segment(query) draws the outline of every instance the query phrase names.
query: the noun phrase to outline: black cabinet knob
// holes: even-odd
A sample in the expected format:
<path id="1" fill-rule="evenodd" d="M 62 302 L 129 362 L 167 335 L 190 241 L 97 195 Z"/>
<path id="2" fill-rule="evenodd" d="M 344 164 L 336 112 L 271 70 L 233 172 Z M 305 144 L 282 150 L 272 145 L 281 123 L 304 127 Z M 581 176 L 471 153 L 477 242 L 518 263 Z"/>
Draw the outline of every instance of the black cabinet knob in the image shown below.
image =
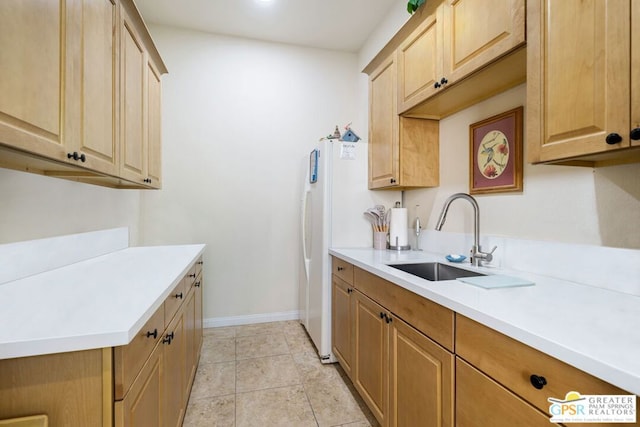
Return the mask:
<path id="1" fill-rule="evenodd" d="M 142 180 L 144 181 L 142 182 L 149 183 L 149 184 L 153 182 L 152 181 L 150 178 L 146 178 Z"/>
<path id="2" fill-rule="evenodd" d="M 615 133 L 610 133 L 606 138 L 606 143 L 610 145 L 614 145 L 619 143 L 622 142 L 622 138 L 619 134 Z"/>
<path id="3" fill-rule="evenodd" d="M 342 267 L 338 266 L 337 269 L 337 271 L 343 271 L 344 269 L 344 267 Z"/>
<path id="4" fill-rule="evenodd" d="M 547 383 L 545 377 L 532 374 L 530 377 L 530 381 L 534 388 L 538 389 L 542 389 Z"/>
<path id="5" fill-rule="evenodd" d="M 195 264 L 202 265 L 203 265 L 203 261 L 199 261 Z"/>
<path id="6" fill-rule="evenodd" d="M 177 299 L 181 299 L 183 298 L 183 294 L 182 292 L 178 294 L 176 294 L 173 296 Z"/>
<path id="7" fill-rule="evenodd" d="M 434 84 L 434 88 L 436 88 L 437 89 L 441 87 L 441 84 L 439 82 L 435 82 Z"/>
<path id="8" fill-rule="evenodd" d="M 162 343 L 165 344 L 170 345 L 172 341 L 174 338 L 174 334 L 172 331 L 171 333 L 164 335 L 166 336 L 162 339 Z"/>
<path id="9" fill-rule="evenodd" d="M 391 184 L 395 184 L 396 183 L 396 179 L 392 178 L 391 177 L 390 182 Z"/>
<path id="10" fill-rule="evenodd" d="M 146 334 L 146 336 L 147 338 L 152 337 L 155 339 L 157 338 L 158 332 L 156 327 L 153 332 L 148 331 Z"/>
<path id="11" fill-rule="evenodd" d="M 635 128 L 630 131 L 630 138 L 635 141 L 640 140 L 640 127 L 636 127 L 638 128 Z"/>
<path id="12" fill-rule="evenodd" d="M 193 274 L 189 274 L 188 277 L 190 277 L 195 278 L 196 276 L 196 275 L 194 272 Z"/>
<path id="13" fill-rule="evenodd" d="M 79 161 L 84 162 L 86 161 L 86 157 L 85 154 L 79 154 L 79 153 L 74 151 L 73 153 L 68 153 L 67 156 L 68 159 L 72 159 L 76 161 L 81 160 Z"/>
<path id="14" fill-rule="evenodd" d="M 380 312 L 380 314 L 379 314 L 381 319 L 383 319 L 385 317 L 385 313 L 384 312 Z"/>
<path id="15" fill-rule="evenodd" d="M 444 77 L 443 76 L 440 82 L 441 85 L 444 85 L 448 83 L 448 80 Z"/>
<path id="16" fill-rule="evenodd" d="M 201 286 L 201 282 L 200 281 L 196 281 L 198 282 L 195 282 L 194 286 L 196 287 L 200 287 Z"/>

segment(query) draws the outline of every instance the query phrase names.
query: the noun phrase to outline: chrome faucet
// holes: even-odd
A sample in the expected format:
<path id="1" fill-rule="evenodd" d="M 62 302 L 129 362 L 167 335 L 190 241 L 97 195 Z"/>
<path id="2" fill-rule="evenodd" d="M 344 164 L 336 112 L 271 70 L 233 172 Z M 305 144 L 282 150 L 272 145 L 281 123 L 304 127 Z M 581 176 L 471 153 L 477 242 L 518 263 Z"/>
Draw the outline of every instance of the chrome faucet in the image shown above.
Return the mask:
<path id="1" fill-rule="evenodd" d="M 482 261 L 491 262 L 493 258 L 493 253 L 498 246 L 494 246 L 490 253 L 481 252 L 479 241 L 480 227 L 479 222 L 479 207 L 475 199 L 467 193 L 455 193 L 446 200 L 435 228 L 437 231 L 441 231 L 442 227 L 444 224 L 449 207 L 452 202 L 457 199 L 464 199 L 470 202 L 474 210 L 474 242 L 470 252 L 471 252 L 471 263 L 475 266 L 482 266 Z"/>

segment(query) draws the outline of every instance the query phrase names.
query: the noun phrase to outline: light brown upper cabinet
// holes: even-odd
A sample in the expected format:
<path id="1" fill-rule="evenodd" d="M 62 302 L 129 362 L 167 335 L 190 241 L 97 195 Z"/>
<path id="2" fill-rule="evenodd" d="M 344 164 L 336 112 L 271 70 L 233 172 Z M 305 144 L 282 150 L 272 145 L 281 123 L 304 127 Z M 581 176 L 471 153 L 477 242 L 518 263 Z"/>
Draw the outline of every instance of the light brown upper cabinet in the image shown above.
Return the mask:
<path id="1" fill-rule="evenodd" d="M 401 114 L 457 83 L 525 43 L 525 0 L 489 0 L 481 2 L 470 0 L 446 0 L 441 2 L 427 2 L 420 12 L 421 24 L 398 46 L 398 110 Z M 454 102 L 470 104 L 504 89 L 504 85 L 524 81 L 524 69 L 508 66 L 497 68 L 464 89 L 467 96 Z M 410 113 L 440 116 L 449 114 L 456 108 L 449 105 L 452 101 L 446 100 L 439 105 L 428 105 Z M 522 53 L 517 59 L 524 64 Z"/>
<path id="2" fill-rule="evenodd" d="M 144 24 L 140 20 L 135 10 L 123 4 L 121 11 L 121 99 L 122 122 L 121 126 L 122 148 L 121 175 L 128 180 L 159 188 L 160 184 L 160 77 L 159 67 L 151 56 L 148 46 L 149 42 L 145 40 Z"/>
<path id="3" fill-rule="evenodd" d="M 160 130 L 160 77 L 166 70 L 132 1 L 127 0 L 25 1 L 0 3 L 0 166 L 52 176 L 114 187 L 160 187 L 159 149 Z M 127 62 L 123 57 L 128 41 L 119 30 L 125 21 L 136 32 L 138 45 L 144 52 L 136 86 L 129 75 L 123 75 L 123 69 L 130 70 L 134 61 L 128 51 Z M 137 162 L 141 172 L 139 177 L 124 171 Z M 153 83 L 147 76 L 147 63 L 154 69 Z M 131 109 L 121 108 L 124 100 L 133 101 Z M 131 135 L 137 131 L 138 142 L 133 143 Z M 136 130 L 131 130 L 133 120 L 139 122 Z M 125 125 L 129 126 L 126 132 L 120 132 Z M 154 138 L 153 146 L 147 138 Z"/>
<path id="4" fill-rule="evenodd" d="M 560 162 L 589 165 L 640 159 L 640 150 L 631 148 L 640 146 L 640 59 L 637 51 L 640 46 L 640 32 L 637 21 L 640 17 L 640 6 L 637 1 L 595 2 L 567 1 L 555 2 L 532 0 L 527 2 L 528 26 L 527 137 L 529 162 Z"/>
<path id="5" fill-rule="evenodd" d="M 371 73 L 369 83 L 369 189 L 394 189 L 437 186 L 439 182 L 439 129 L 438 122 L 432 120 L 416 119 L 399 117 L 397 113 L 395 55 L 392 55 Z"/>

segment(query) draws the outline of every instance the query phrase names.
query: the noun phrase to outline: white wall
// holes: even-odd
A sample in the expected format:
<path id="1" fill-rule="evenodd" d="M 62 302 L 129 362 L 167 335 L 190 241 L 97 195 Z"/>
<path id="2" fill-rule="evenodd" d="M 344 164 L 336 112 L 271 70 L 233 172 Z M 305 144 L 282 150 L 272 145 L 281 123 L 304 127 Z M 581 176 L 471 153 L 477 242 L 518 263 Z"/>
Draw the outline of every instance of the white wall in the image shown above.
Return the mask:
<path id="1" fill-rule="evenodd" d="M 208 245 L 205 255 L 206 282 L 204 318 L 215 318 L 268 313 L 291 313 L 297 310 L 297 276 L 299 245 L 299 215 L 303 167 L 308 160 L 308 154 L 320 137 L 331 134 L 336 124 L 342 126 L 353 120 L 353 128 L 357 133 L 367 125 L 355 119 L 356 55 L 200 33 L 152 25 L 151 32 L 170 72 L 163 79 L 163 191 L 143 194 L 142 236 L 145 244 L 166 244 L 200 242 Z"/>
<path id="2" fill-rule="evenodd" d="M 119 227 L 129 227 L 131 245 L 138 243 L 138 227 L 140 204 L 140 190 L 117 190 L 0 168 L 0 244 Z"/>

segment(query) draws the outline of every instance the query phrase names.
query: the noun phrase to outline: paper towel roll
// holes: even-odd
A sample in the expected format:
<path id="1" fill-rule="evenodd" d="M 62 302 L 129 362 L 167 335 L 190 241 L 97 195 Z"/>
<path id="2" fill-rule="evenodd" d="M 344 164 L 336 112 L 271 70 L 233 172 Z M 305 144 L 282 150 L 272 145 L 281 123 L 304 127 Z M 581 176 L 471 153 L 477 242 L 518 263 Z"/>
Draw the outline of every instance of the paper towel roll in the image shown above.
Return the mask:
<path id="1" fill-rule="evenodd" d="M 390 231 L 390 246 L 397 247 L 403 247 L 408 245 L 408 214 L 406 208 L 391 208 Z"/>

